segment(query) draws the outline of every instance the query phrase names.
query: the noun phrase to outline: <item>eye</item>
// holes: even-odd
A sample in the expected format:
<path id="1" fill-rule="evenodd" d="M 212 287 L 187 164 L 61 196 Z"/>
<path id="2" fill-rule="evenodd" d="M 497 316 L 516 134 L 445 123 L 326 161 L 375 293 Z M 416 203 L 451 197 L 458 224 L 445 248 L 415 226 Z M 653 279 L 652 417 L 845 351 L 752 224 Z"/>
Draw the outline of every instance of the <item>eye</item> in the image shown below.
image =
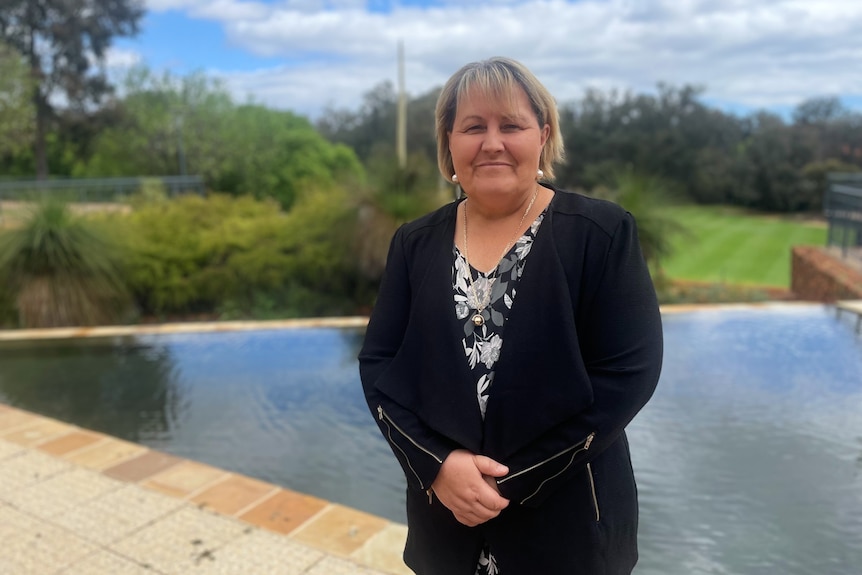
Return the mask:
<path id="1" fill-rule="evenodd" d="M 504 124 L 501 128 L 505 131 L 516 131 L 520 129 L 520 126 L 516 124 L 508 123 L 510 124 Z"/>
<path id="2" fill-rule="evenodd" d="M 476 133 L 481 132 L 484 128 L 484 126 L 476 124 L 477 125 L 472 125 L 465 128 L 464 132 L 469 134 L 472 133 Z"/>

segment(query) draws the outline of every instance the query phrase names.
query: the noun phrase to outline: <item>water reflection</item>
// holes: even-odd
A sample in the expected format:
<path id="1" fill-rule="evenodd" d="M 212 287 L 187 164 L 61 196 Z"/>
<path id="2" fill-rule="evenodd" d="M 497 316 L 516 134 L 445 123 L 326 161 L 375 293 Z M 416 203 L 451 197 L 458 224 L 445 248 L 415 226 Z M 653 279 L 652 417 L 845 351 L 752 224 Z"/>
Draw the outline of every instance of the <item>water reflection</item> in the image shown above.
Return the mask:
<path id="1" fill-rule="evenodd" d="M 862 560 L 862 470 L 858 462 L 862 422 L 862 346 L 847 325 L 835 321 L 825 310 L 815 306 L 756 312 L 705 312 L 666 316 L 666 364 L 655 398 L 630 427 L 634 463 L 638 473 L 642 508 L 641 544 L 642 556 L 636 574 L 726 573 L 752 575 L 795 574 L 842 575 L 857 572 Z"/>
<path id="2" fill-rule="evenodd" d="M 60 345 L 44 343 L 27 344 L 6 344 L 0 347 L 0 401 L 91 429 L 105 432 L 130 441 L 141 442 L 147 438 L 170 435 L 184 406 L 184 391 L 177 375 L 172 352 L 169 346 L 159 343 L 140 344 L 131 339 L 119 339 L 96 342 L 68 342 Z"/>
<path id="3" fill-rule="evenodd" d="M 665 316 L 666 354 L 664 371 L 655 397 L 629 428 L 641 499 L 641 560 L 635 575 L 741 574 L 849 575 L 862 563 L 862 338 L 854 335 L 851 320 L 839 320 L 820 306 L 791 306 L 758 311 L 708 311 Z M 97 345 L 0 349 L 0 401 L 136 441 L 182 456 L 230 469 L 403 522 L 403 476 L 362 400 L 355 359 L 363 334 L 356 330 L 311 330 L 148 337 Z"/>

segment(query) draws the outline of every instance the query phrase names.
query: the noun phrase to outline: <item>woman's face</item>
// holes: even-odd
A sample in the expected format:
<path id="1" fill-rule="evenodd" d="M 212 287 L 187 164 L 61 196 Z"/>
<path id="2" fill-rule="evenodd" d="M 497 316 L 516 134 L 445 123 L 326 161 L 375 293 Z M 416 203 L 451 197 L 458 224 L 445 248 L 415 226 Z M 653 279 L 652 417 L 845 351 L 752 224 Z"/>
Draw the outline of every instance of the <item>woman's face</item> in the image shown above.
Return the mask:
<path id="1" fill-rule="evenodd" d="M 510 101 L 505 98 L 498 100 L 484 98 L 475 92 L 468 92 L 462 96 L 458 104 L 452 130 L 448 133 L 449 147 L 458 181 L 467 194 L 485 194 L 489 197 L 499 194 L 525 193 L 534 189 L 541 151 L 550 131 L 549 125 L 540 126 L 526 94 L 520 86 Z"/>

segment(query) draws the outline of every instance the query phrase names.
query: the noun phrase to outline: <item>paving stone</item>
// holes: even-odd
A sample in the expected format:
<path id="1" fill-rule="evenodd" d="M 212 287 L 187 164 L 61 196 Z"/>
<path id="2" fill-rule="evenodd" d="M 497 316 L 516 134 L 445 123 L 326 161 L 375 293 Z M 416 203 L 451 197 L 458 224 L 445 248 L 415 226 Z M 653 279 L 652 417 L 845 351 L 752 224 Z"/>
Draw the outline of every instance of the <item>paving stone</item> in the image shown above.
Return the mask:
<path id="1" fill-rule="evenodd" d="M 226 471 L 213 467 L 192 461 L 183 461 L 176 465 L 144 481 L 141 485 L 175 497 L 186 498 L 198 491 L 213 484 L 220 479 L 226 479 L 229 475 Z"/>
<path id="2" fill-rule="evenodd" d="M 69 567 L 61 571 L 58 575 L 161 575 L 159 571 L 142 565 L 133 560 L 116 554 L 108 550 L 100 550 L 81 559 Z"/>
<path id="3" fill-rule="evenodd" d="M 118 540 L 183 506 L 183 502 L 170 498 L 135 485 L 127 484 L 125 486 L 107 493 L 90 501 L 87 505 L 72 508 L 53 519 L 55 523 L 75 532 L 90 541 L 104 545 Z"/>
<path id="4" fill-rule="evenodd" d="M 38 449 L 51 455 L 58 456 L 62 456 L 94 444 L 105 439 L 105 436 L 99 434 L 81 430 L 75 430 L 63 436 L 38 445 Z"/>
<path id="5" fill-rule="evenodd" d="M 350 557 L 369 567 L 397 575 L 412 575 L 412 571 L 404 564 L 402 556 L 407 534 L 407 526 L 390 522 L 385 528 L 370 539 L 361 547 L 350 555 Z"/>
<path id="6" fill-rule="evenodd" d="M 286 534 L 293 531 L 329 505 L 327 501 L 311 496 L 288 490 L 282 490 L 239 516 L 242 520 L 275 532 Z"/>
<path id="7" fill-rule="evenodd" d="M 51 439 L 67 434 L 75 428 L 72 426 L 55 420 L 42 418 L 37 418 L 32 422 L 20 427 L 3 435 L 4 440 L 24 446 L 33 446 Z"/>
<path id="8" fill-rule="evenodd" d="M 22 426 L 38 421 L 40 418 L 33 414 L 12 408 L 8 408 L 0 413 L 0 435 L 4 435 L 8 432 L 11 432 Z"/>
<path id="9" fill-rule="evenodd" d="M 301 544 L 292 541 L 282 536 L 256 529 L 252 532 L 245 534 L 215 550 L 208 561 L 201 561 L 187 567 L 187 573 L 198 575 L 229 575 L 262 574 L 299 575 L 324 558 L 324 553 Z"/>
<path id="10" fill-rule="evenodd" d="M 28 450 L 22 454 L 4 459 L 0 468 L 0 499 L 4 499 L 9 494 L 28 486 L 42 481 L 56 474 L 71 470 L 72 466 L 64 462 L 38 452 Z"/>
<path id="11" fill-rule="evenodd" d="M 35 531 L 39 525 L 39 521 L 30 516 L 25 514 L 6 504 L 0 502 L 0 543 L 0 557 L 4 556 L 3 550 L 8 546 L 13 544 L 15 540 L 23 536 L 27 533 Z M 11 573 L 13 572 L 0 570 L 0 573 Z"/>
<path id="12" fill-rule="evenodd" d="M 137 482 L 150 477 L 179 463 L 180 459 L 171 455 L 157 451 L 148 451 L 138 456 L 103 470 L 105 474 L 116 479 L 131 482 Z"/>
<path id="13" fill-rule="evenodd" d="M 189 506 L 185 506 L 137 531 L 130 536 L 111 545 L 112 549 L 125 556 L 169 574 L 185 575 L 192 569 L 207 565 L 213 561 L 220 547 L 229 541 L 242 536 L 244 532 L 250 532 L 253 528 L 233 519 L 222 517 L 208 511 Z"/>
<path id="14" fill-rule="evenodd" d="M 387 573 L 363 567 L 356 563 L 351 561 L 330 556 L 327 556 L 307 571 L 304 575 L 389 575 Z"/>
<path id="15" fill-rule="evenodd" d="M 12 557 L 6 557 L 0 552 L 0 573 L 7 574 L 15 574 L 22 573 L 24 568 L 18 561 L 13 561 Z"/>
<path id="16" fill-rule="evenodd" d="M 24 512 L 46 519 L 52 519 L 73 507 L 101 496 L 109 492 L 124 487 L 124 483 L 105 477 L 97 472 L 81 468 L 74 468 L 69 471 L 57 474 L 45 480 L 9 493 L 5 497 L 8 502 Z"/>
<path id="17" fill-rule="evenodd" d="M 0 439 L 0 461 L 13 456 L 24 452 L 25 448 L 19 445 Z"/>
<path id="18" fill-rule="evenodd" d="M 136 444 L 112 438 L 88 448 L 82 449 L 70 454 L 66 459 L 71 462 L 93 469 L 101 470 L 146 452 L 147 448 Z"/>
<path id="19" fill-rule="evenodd" d="M 277 488 L 271 484 L 241 475 L 231 475 L 227 479 L 216 484 L 191 498 L 193 502 L 227 515 L 233 515 L 258 502 L 268 495 L 274 492 Z"/>
<path id="20" fill-rule="evenodd" d="M 332 505 L 290 534 L 292 538 L 308 544 L 313 545 L 326 551 L 346 556 L 357 550 L 372 537 L 384 529 L 389 522 L 379 517 L 339 505 Z"/>
<path id="21" fill-rule="evenodd" d="M 46 521 L 26 520 L 19 515 L 14 518 L 17 533 L 11 537 L 4 538 L 0 551 L 0 564 L 3 568 L 0 572 L 18 575 L 42 575 L 55 572 L 72 564 L 86 555 L 96 551 L 97 547 L 68 531 L 52 525 Z"/>

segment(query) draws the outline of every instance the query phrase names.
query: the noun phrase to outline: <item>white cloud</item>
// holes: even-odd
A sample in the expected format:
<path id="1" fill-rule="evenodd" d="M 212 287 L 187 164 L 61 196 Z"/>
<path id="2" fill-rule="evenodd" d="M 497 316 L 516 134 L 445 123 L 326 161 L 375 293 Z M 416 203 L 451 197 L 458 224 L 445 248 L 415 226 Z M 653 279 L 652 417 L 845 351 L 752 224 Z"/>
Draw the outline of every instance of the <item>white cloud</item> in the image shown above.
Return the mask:
<path id="1" fill-rule="evenodd" d="M 145 0 L 145 6 L 147 10 L 158 12 L 170 10 L 183 10 L 191 8 L 204 3 L 204 0 Z"/>
<path id="2" fill-rule="evenodd" d="M 312 117 L 318 116 L 325 107 L 330 106 L 337 108 L 356 108 L 361 100 L 361 95 L 386 78 L 394 76 L 394 71 L 382 70 L 375 64 L 364 69 L 354 65 L 350 71 L 333 69 L 329 67 L 313 66 L 293 68 L 286 67 L 260 70 L 252 72 L 216 73 L 225 80 L 227 86 L 240 102 L 250 98 L 256 102 L 279 108 L 286 109 Z"/>
<path id="3" fill-rule="evenodd" d="M 132 50 L 110 47 L 105 54 L 105 64 L 108 69 L 127 69 L 139 64 L 142 60 L 141 55 L 137 52 Z"/>
<path id="4" fill-rule="evenodd" d="M 274 11 L 272 8 L 265 4 L 254 2 L 237 2 L 234 0 L 209 0 L 205 2 L 200 2 L 191 10 L 191 14 L 195 16 L 205 18 L 228 22 L 243 21 L 259 21 L 267 19 Z"/>
<path id="5" fill-rule="evenodd" d="M 355 9 L 364 8 L 367 0 L 283 0 L 275 4 L 266 2 L 257 2 L 250 0 L 145 0 L 146 8 L 151 11 L 162 12 L 172 10 L 187 10 L 194 14 L 227 20 L 237 14 L 257 16 L 275 11 L 296 11 L 308 13 L 329 10 Z"/>
<path id="6" fill-rule="evenodd" d="M 150 9 L 185 9 L 191 15 L 221 22 L 232 44 L 253 54 L 305 63 L 243 73 L 219 71 L 238 92 L 253 92 L 263 103 L 313 114 L 328 103 L 358 106 L 361 94 L 385 79 L 395 80 L 397 40 L 405 39 L 408 90 L 415 95 L 438 85 L 464 63 L 494 55 L 508 55 L 525 62 L 562 102 L 579 98 L 586 87 L 650 90 L 659 82 L 705 86 L 710 99 L 746 107 L 794 105 L 806 97 L 825 94 L 862 95 L 862 76 L 857 72 L 862 58 L 862 2 L 851 0 L 822 0 L 815 2 L 796 0 L 638 0 L 541 0 L 451 3 L 429 8 L 396 7 L 389 13 L 366 12 L 362 0 L 290 0 L 276 4 L 230 0 L 149 0 Z"/>

